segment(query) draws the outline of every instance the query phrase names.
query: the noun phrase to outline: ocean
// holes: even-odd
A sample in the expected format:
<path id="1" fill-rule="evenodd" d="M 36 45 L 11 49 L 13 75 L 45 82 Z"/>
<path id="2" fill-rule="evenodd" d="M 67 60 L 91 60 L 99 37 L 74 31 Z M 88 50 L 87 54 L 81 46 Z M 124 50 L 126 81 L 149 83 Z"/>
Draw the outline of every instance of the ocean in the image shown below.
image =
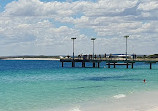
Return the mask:
<path id="1" fill-rule="evenodd" d="M 89 68 L 81 68 L 81 64 L 76 64 L 77 68 L 72 68 L 70 63 L 65 63 L 62 69 L 60 61 L 38 60 L 1 60 L 0 63 L 0 111 L 145 111 L 158 105 L 158 100 L 154 99 L 158 96 L 158 64 L 153 64 L 151 69 L 149 68 L 149 64 L 142 63 L 138 63 L 134 64 L 134 69 L 126 69 L 126 66 L 116 66 L 116 69 L 112 68 L 108 69 L 104 62 L 100 66 L 100 68 L 90 68 L 93 65 L 90 63 L 86 64 Z M 144 78 L 146 81 L 144 84 Z"/>

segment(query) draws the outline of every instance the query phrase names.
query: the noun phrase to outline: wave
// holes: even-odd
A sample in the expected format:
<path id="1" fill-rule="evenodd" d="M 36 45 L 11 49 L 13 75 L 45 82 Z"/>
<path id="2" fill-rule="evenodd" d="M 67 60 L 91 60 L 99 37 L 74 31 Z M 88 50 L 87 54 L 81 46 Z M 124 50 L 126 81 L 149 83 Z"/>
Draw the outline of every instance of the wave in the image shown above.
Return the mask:
<path id="1" fill-rule="evenodd" d="M 127 96 L 124 94 L 120 94 L 113 96 L 115 99 L 125 98 Z"/>
<path id="2" fill-rule="evenodd" d="M 82 111 L 77 107 L 75 108 L 74 108 L 68 111 Z"/>

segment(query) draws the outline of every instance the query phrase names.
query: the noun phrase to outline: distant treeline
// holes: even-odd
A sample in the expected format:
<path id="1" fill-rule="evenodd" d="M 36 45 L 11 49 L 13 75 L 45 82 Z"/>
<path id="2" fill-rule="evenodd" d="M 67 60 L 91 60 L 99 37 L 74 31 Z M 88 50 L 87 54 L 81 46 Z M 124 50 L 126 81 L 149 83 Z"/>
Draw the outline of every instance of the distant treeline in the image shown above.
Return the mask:
<path id="1" fill-rule="evenodd" d="M 59 59 L 61 57 L 59 56 L 46 56 L 42 55 L 36 56 L 31 56 L 25 55 L 27 56 L 9 56 L 4 58 L 55 58 Z"/>
<path id="2" fill-rule="evenodd" d="M 158 54 L 153 54 L 155 55 L 150 55 L 147 57 L 152 58 L 158 58 Z"/>
<path id="3" fill-rule="evenodd" d="M 138 58 L 158 58 L 158 54 L 155 54 L 151 55 L 140 55 L 136 57 Z"/>

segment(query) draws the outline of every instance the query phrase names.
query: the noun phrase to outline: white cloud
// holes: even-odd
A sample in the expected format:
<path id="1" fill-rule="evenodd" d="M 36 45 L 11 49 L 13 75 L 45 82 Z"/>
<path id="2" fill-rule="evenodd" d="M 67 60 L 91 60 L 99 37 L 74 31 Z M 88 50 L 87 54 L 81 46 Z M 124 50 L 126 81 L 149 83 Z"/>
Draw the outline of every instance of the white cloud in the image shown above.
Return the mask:
<path id="1" fill-rule="evenodd" d="M 110 16 L 123 12 L 126 8 L 130 8 L 134 6 L 137 2 L 136 1 L 138 0 L 129 1 L 131 0 L 100 0 L 96 3 L 94 3 L 87 5 L 87 10 L 85 10 L 85 15 L 90 16 L 97 16 L 95 17 L 100 16 Z"/>
<path id="2" fill-rule="evenodd" d="M 58 16 L 63 17 L 72 16 L 74 14 L 79 12 L 83 7 L 84 9 L 84 5 L 89 2 L 71 2 L 73 3 L 65 2 L 56 2 L 58 1 L 50 2 L 42 2 L 38 0 L 20 0 L 18 1 L 14 1 L 10 3 L 5 7 L 5 11 L 4 13 L 5 15 L 20 16 L 50 16 L 54 17 Z"/>
<path id="3" fill-rule="evenodd" d="M 154 10 L 158 9 L 158 1 L 145 1 L 139 5 L 138 8 L 138 9 L 146 11 Z"/>
<path id="4" fill-rule="evenodd" d="M 13 46 L 13 45 L 17 47 L 17 44 L 21 50 L 20 46 L 23 46 L 23 50 L 28 49 L 26 48 L 32 46 L 32 49 L 29 50 L 31 50 L 35 48 L 38 50 L 38 48 L 42 49 L 44 47 L 50 46 L 53 48 L 51 49 L 57 50 L 61 53 L 59 46 L 62 47 L 60 46 L 66 47 L 63 45 L 68 45 L 69 48 L 71 48 L 70 44 L 71 40 L 70 38 L 73 37 L 82 38 L 82 39 L 86 38 L 86 36 L 83 37 L 83 36 L 79 34 L 79 31 L 71 28 L 69 28 L 66 26 L 62 26 L 58 28 L 54 27 L 54 25 L 50 22 L 47 20 L 39 20 L 39 22 L 33 21 L 32 21 L 29 23 L 24 20 L 20 19 L 21 20 L 16 19 L 11 22 L 9 22 L 11 18 L 9 19 L 8 17 L 8 22 L 5 23 L 7 24 L 3 24 L 3 21 L 5 21 L 5 19 L 0 19 L 1 23 L 0 26 L 3 26 L 0 31 L 0 37 L 2 40 L 0 41 L 0 45 L 7 46 L 5 47 Z M 48 51 L 47 54 L 51 54 L 51 51 Z M 14 49 L 15 47 L 10 47 L 12 51 L 12 48 Z M 7 50 L 10 52 L 13 52 L 11 51 Z M 20 49 L 19 52 L 21 51 Z M 38 52 L 41 53 L 43 52 Z M 25 53 L 27 53 L 26 51 Z"/>
<path id="5" fill-rule="evenodd" d="M 77 54 L 84 53 L 91 53 L 90 46 L 91 48 L 91 44 L 90 37 L 97 37 L 96 44 L 98 48 L 97 53 L 105 53 L 103 52 L 112 53 L 124 53 L 124 42 L 123 35 L 130 35 L 131 40 L 134 41 L 130 44 L 138 43 L 138 47 L 138 48 L 135 48 L 136 52 L 141 53 L 154 53 L 155 50 L 149 50 L 150 49 L 146 44 L 150 42 L 151 46 L 155 46 L 156 42 L 156 36 L 158 32 L 158 26 L 154 25 L 158 23 L 158 10 L 157 12 L 158 2 L 155 0 L 148 0 L 144 1 L 134 0 L 98 0 L 97 2 L 85 1 L 79 1 L 71 2 L 73 1 L 63 2 L 54 1 L 50 2 L 42 2 L 38 0 L 17 0 L 19 1 L 14 1 L 6 5 L 4 12 L 1 13 L 0 22 L 0 37 L 4 40 L 0 41 L 0 45 L 4 45 L 9 47 L 10 49 L 15 48 L 11 45 L 17 46 L 18 45 L 22 47 L 26 52 L 31 53 L 27 50 L 32 46 L 32 50 L 37 53 L 54 54 L 71 54 L 71 50 L 67 50 L 72 48 L 72 44 L 71 37 L 77 37 L 76 47 L 78 51 L 76 52 Z M 82 31 L 87 29 L 91 29 L 89 32 L 85 33 Z M 38 47 L 39 48 L 44 50 L 43 51 L 39 51 Z M 142 52 L 137 51 L 140 47 L 141 51 Z M 149 52 L 144 51 L 148 48 Z M 115 43 L 113 46 L 109 45 Z M 143 45 L 146 48 L 142 48 Z M 118 46 L 121 49 L 117 49 Z M 153 40 L 155 41 L 150 41 L 150 39 Z M 52 52 L 49 51 L 51 48 Z M 23 49 L 19 48 L 21 51 Z M 141 45 L 139 43 L 143 43 Z"/>

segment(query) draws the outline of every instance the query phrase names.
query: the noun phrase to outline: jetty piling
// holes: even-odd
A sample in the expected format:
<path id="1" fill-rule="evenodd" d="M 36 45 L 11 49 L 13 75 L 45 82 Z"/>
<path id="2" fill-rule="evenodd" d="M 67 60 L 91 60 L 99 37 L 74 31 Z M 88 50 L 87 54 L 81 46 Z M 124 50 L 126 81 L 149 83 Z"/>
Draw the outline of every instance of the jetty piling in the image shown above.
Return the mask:
<path id="1" fill-rule="evenodd" d="M 73 59 L 72 66 L 73 67 L 75 67 L 75 63 Z"/>
<path id="2" fill-rule="evenodd" d="M 64 67 L 64 62 L 62 62 L 62 67 Z"/>
<path id="3" fill-rule="evenodd" d="M 134 63 L 132 63 L 131 67 L 133 70 Z"/>
<path id="4" fill-rule="evenodd" d="M 98 61 L 98 68 L 100 68 L 100 63 Z"/>
<path id="5" fill-rule="evenodd" d="M 93 62 L 93 68 L 95 68 L 95 62 Z"/>
<path id="6" fill-rule="evenodd" d="M 85 62 L 82 62 L 82 67 L 85 67 Z"/>
<path id="7" fill-rule="evenodd" d="M 150 63 L 150 69 L 152 69 L 152 63 Z"/>

